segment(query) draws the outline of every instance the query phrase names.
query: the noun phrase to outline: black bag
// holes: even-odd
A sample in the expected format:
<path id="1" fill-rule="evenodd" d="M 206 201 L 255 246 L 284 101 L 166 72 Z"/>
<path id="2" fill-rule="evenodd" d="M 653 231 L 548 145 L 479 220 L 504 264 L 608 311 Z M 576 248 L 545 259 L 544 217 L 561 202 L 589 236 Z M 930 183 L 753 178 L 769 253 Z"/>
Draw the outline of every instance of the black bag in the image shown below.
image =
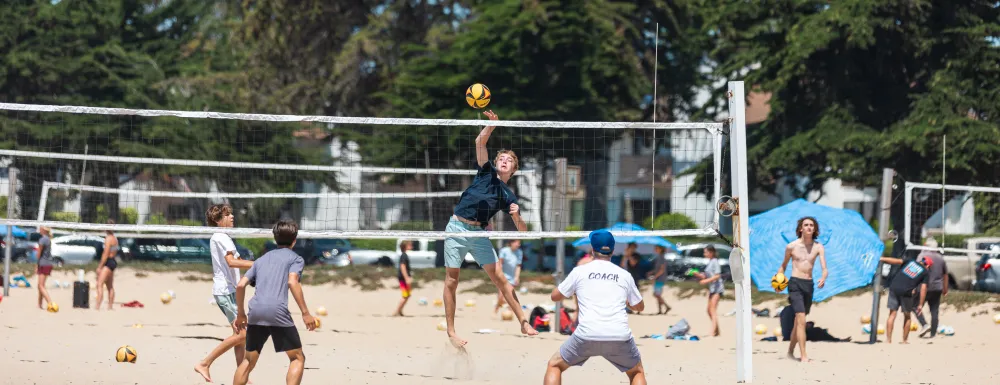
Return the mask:
<path id="1" fill-rule="evenodd" d="M 73 308 L 89 308 L 89 282 L 74 282 L 73 291 Z"/>

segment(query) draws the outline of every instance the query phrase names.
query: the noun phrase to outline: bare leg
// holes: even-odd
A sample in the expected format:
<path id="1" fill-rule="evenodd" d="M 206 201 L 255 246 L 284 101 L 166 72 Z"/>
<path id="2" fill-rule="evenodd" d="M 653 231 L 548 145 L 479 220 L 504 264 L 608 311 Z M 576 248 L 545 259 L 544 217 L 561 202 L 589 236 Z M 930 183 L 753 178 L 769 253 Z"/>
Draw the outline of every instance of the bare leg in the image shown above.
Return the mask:
<path id="1" fill-rule="evenodd" d="M 721 296 L 720 294 L 712 294 L 709 298 L 708 308 L 707 310 L 712 324 L 713 336 L 717 336 L 721 335 L 718 322 L 718 306 Z"/>
<path id="2" fill-rule="evenodd" d="M 99 310 L 100 306 L 103 301 L 104 293 L 104 284 L 107 278 L 109 268 L 102 267 L 98 272 L 96 288 L 97 290 L 95 303 L 94 308 L 95 310 Z"/>
<path id="3" fill-rule="evenodd" d="M 115 289 L 114 288 L 114 272 L 109 269 L 105 268 L 105 270 L 108 270 L 108 274 L 105 282 L 108 292 L 108 310 L 114 310 Z"/>
<path id="4" fill-rule="evenodd" d="M 892 335 L 894 327 L 894 322 L 897 314 L 897 310 L 891 310 L 888 316 L 886 326 L 886 333 L 887 343 L 891 344 L 892 340 Z M 872 330 L 871 333 L 877 333 L 877 330 Z"/>
<path id="5" fill-rule="evenodd" d="M 561 385 L 561 374 L 571 366 L 563 360 L 558 350 L 550 359 L 548 363 L 544 380 L 544 385 Z"/>
<path id="6" fill-rule="evenodd" d="M 457 336 L 455 329 L 454 322 L 456 307 L 456 292 L 459 279 L 460 268 L 454 268 L 446 267 L 446 276 L 443 297 L 446 315 L 447 330 L 447 334 L 452 344 L 456 347 L 462 347 L 467 344 L 467 341 Z"/>
<path id="7" fill-rule="evenodd" d="M 645 385 L 647 384 L 643 367 L 641 361 L 637 365 L 625 373 L 628 377 L 631 385 Z"/>
<path id="8" fill-rule="evenodd" d="M 212 382 L 209 370 L 214 361 L 228 350 L 233 349 L 236 354 L 237 366 L 241 365 L 245 357 L 245 342 L 246 336 L 244 330 L 238 334 L 234 334 L 228 337 L 224 340 L 215 348 L 200 362 L 193 369 L 204 378 L 206 382 Z"/>
<path id="9" fill-rule="evenodd" d="M 499 312 L 499 311 L 504 304 L 505 302 L 502 294 L 503 293 L 498 290 L 497 299 L 497 303 L 495 307 L 494 312 L 495 313 Z"/>
<path id="10" fill-rule="evenodd" d="M 513 286 L 508 282 L 504 276 L 498 275 L 496 270 L 493 265 L 497 265 L 494 263 L 483 267 L 494 284 L 501 292 L 520 323 L 522 334 L 529 335 L 538 335 L 537 331 L 529 325 L 524 315 L 521 305 L 517 296 L 513 291 Z"/>
<path id="11" fill-rule="evenodd" d="M 297 385 L 301 384 L 303 374 L 305 357 L 302 348 L 288 351 L 286 353 L 290 361 L 288 370 L 286 376 L 286 385 Z"/>
<path id="12" fill-rule="evenodd" d="M 911 322 L 911 316 L 909 312 L 904 311 L 903 316 L 904 321 L 903 322 L 904 327 L 902 333 L 902 339 L 901 344 L 908 344 L 908 336 L 910 332 Z"/>
<path id="13" fill-rule="evenodd" d="M 49 275 L 39 274 L 37 283 L 39 296 L 38 299 L 38 305 L 39 309 L 46 309 L 42 306 L 42 302 L 44 298 L 45 304 L 51 304 L 52 302 L 47 290 L 45 286 L 48 276 Z"/>
<path id="14" fill-rule="evenodd" d="M 797 340 L 800 350 L 800 362 L 808 362 L 810 361 L 807 355 L 805 347 L 806 343 L 806 313 L 796 313 L 795 323 L 795 332 L 797 335 Z"/>
<path id="15" fill-rule="evenodd" d="M 250 372 L 254 369 L 260 354 L 259 350 L 258 351 L 247 352 L 245 358 L 238 367 L 234 375 L 233 385 L 246 385 L 248 381 Z"/>
<path id="16" fill-rule="evenodd" d="M 394 314 L 392 315 L 397 316 L 403 316 L 402 310 L 408 301 L 409 297 L 403 297 L 400 301 Z"/>
<path id="17" fill-rule="evenodd" d="M 793 322 L 793 327 L 790 334 L 790 341 L 787 353 L 787 358 L 791 359 L 795 359 L 794 354 L 794 350 L 797 345 L 797 340 L 798 336 L 797 332 L 798 324 Z"/>

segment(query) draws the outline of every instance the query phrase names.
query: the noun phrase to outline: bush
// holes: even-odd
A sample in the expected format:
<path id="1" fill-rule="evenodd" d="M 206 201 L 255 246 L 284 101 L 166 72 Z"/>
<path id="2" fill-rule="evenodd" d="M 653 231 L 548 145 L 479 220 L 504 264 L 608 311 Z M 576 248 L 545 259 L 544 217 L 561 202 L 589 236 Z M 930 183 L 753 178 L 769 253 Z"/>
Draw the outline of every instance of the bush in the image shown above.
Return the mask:
<path id="1" fill-rule="evenodd" d="M 569 225 L 565 227 L 565 231 L 582 231 L 582 227 L 577 225 Z"/>
<path id="2" fill-rule="evenodd" d="M 137 224 L 138 220 L 138 213 L 137 209 L 133 208 L 121 208 L 119 212 L 120 222 L 118 223 L 127 224 Z"/>
<path id="3" fill-rule="evenodd" d="M 0 217 L 5 218 L 6 218 L 7 212 L 7 202 L 8 200 L 6 196 L 2 196 L 4 197 L 0 197 Z"/>
<path id="4" fill-rule="evenodd" d="M 399 222 L 391 225 L 389 229 L 391 230 L 410 231 L 432 231 L 431 222 Z"/>
<path id="5" fill-rule="evenodd" d="M 110 216 L 106 205 L 102 204 L 98 204 L 95 208 L 96 214 L 96 223 L 102 224 L 107 223 Z"/>
<path id="6" fill-rule="evenodd" d="M 56 221 L 67 222 L 80 222 L 80 217 L 77 213 L 67 212 L 52 212 L 48 214 L 48 219 Z"/>
<path id="7" fill-rule="evenodd" d="M 390 251 L 395 251 L 397 239 L 349 239 L 353 249 L 383 250 Z"/>
<path id="8" fill-rule="evenodd" d="M 271 239 L 265 238 L 241 238 L 235 240 L 235 243 L 244 247 L 248 249 L 253 252 L 255 256 L 259 257 L 264 254 L 266 243 Z"/>
<path id="9" fill-rule="evenodd" d="M 645 219 L 642 226 L 649 230 L 662 230 L 685 229 L 691 229 L 698 228 L 697 224 L 689 217 L 680 213 L 666 213 L 656 216 L 655 221 L 649 219 Z"/>
<path id="10" fill-rule="evenodd" d="M 168 223 L 165 217 L 162 213 L 155 213 L 149 215 L 144 224 L 153 225 L 164 225 L 168 224 Z"/>
<path id="11" fill-rule="evenodd" d="M 196 220 L 186 219 L 180 219 L 175 222 L 176 225 L 187 226 L 203 226 L 202 222 Z"/>

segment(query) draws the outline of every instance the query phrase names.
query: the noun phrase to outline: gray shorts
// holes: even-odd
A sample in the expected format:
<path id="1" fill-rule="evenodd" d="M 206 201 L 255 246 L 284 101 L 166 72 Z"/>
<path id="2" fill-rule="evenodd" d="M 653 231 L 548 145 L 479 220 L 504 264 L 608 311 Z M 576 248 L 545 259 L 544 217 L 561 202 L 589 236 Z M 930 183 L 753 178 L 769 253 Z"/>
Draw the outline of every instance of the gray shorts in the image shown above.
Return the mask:
<path id="1" fill-rule="evenodd" d="M 215 295 L 214 297 L 217 304 L 220 309 L 228 319 L 229 324 L 232 324 L 235 320 L 237 316 L 237 308 L 235 294 L 234 293 L 226 295 Z"/>
<path id="2" fill-rule="evenodd" d="M 561 345 L 559 352 L 562 359 L 572 366 L 582 366 L 589 358 L 597 356 L 603 357 L 622 372 L 625 372 L 635 367 L 641 360 L 640 354 L 633 338 L 626 341 L 592 341 L 584 340 L 572 334 L 569 339 Z"/>
<path id="3" fill-rule="evenodd" d="M 914 311 L 916 298 L 913 296 L 900 296 L 895 293 L 891 290 L 889 290 L 888 299 L 887 303 L 889 311 L 895 311 L 901 308 L 904 313 L 909 313 Z"/>
<path id="4" fill-rule="evenodd" d="M 459 268 L 461 267 L 467 253 L 471 253 L 476 262 L 481 266 L 497 263 L 498 259 L 496 251 L 490 239 L 481 237 L 476 238 L 454 237 L 450 237 L 445 240 L 445 266 L 449 268 Z M 452 217 L 446 227 L 446 232 L 454 233 L 485 231 L 479 227 L 467 224 Z"/>

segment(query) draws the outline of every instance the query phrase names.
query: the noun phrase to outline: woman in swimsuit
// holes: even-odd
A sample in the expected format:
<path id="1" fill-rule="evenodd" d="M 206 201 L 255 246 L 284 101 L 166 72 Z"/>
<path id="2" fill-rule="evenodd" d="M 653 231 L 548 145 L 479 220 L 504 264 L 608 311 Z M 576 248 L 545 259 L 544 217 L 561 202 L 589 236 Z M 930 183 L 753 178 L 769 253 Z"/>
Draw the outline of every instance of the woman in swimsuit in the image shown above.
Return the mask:
<path id="1" fill-rule="evenodd" d="M 110 229 L 106 234 L 104 245 L 104 250 L 97 268 L 97 293 L 95 309 L 99 309 L 103 298 L 103 286 L 106 285 L 108 292 L 108 309 L 113 310 L 114 299 L 115 293 L 113 285 L 114 281 L 114 271 L 117 266 L 117 262 L 115 258 L 119 250 L 119 244 L 117 238 Z M 115 222 L 109 219 L 107 224 L 114 224 Z"/>

